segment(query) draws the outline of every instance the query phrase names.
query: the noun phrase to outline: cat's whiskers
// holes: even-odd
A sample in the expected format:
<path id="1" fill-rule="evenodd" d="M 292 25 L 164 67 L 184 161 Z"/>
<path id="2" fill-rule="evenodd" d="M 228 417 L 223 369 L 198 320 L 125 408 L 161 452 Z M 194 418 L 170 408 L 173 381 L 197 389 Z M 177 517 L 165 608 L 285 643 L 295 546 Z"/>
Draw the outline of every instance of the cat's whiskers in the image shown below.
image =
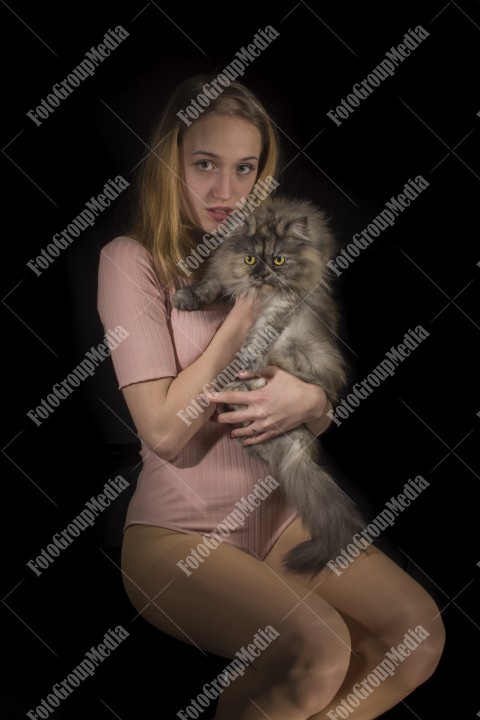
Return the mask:
<path id="1" fill-rule="evenodd" d="M 250 298 L 254 301 L 258 299 L 260 295 L 259 288 L 253 287 L 248 278 L 239 282 L 233 290 L 233 294 L 237 297 L 245 297 Z"/>
<path id="2" fill-rule="evenodd" d="M 282 291 L 290 299 L 292 295 L 297 298 L 300 303 L 302 299 L 286 280 L 278 275 L 277 276 L 279 283 L 279 287 Z"/>

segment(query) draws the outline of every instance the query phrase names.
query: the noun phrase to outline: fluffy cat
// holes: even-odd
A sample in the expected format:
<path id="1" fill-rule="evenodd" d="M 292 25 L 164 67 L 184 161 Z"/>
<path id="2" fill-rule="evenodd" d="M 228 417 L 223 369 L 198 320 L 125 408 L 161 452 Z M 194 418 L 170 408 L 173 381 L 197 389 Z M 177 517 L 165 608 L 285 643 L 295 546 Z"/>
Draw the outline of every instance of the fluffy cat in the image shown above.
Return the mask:
<path id="1" fill-rule="evenodd" d="M 245 363 L 245 369 L 254 373 L 269 365 L 275 365 L 307 382 L 322 386 L 331 402 L 335 404 L 338 393 L 346 381 L 345 364 L 337 344 L 337 308 L 329 291 L 326 264 L 334 252 L 334 240 L 322 211 L 310 202 L 284 197 L 267 199 L 211 253 L 205 274 L 196 284 L 176 291 L 173 304 L 181 310 L 196 310 L 227 296 L 251 295 L 260 301 L 260 312 L 245 340 L 244 347 L 248 347 L 260 329 L 270 324 L 279 336 L 253 359 Z M 285 567 L 297 573 L 317 573 L 352 541 L 352 536 L 364 528 L 365 524 L 356 506 L 320 465 L 320 444 L 304 424 L 259 445 L 246 447 L 269 464 L 272 474 L 282 485 L 289 501 L 295 508 L 313 539 L 297 545 L 284 558 Z M 232 383 L 223 390 L 246 390 L 260 387 L 267 381 L 257 378 Z"/>

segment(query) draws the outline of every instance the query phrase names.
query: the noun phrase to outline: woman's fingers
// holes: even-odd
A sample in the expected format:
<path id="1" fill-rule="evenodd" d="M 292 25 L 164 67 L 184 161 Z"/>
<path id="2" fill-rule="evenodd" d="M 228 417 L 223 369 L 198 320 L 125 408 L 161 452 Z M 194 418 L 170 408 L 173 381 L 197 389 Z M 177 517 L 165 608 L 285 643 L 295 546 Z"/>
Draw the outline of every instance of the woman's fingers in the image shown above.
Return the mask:
<path id="1" fill-rule="evenodd" d="M 223 391 L 225 392 L 214 393 L 206 392 L 203 394 L 205 398 L 211 402 L 219 404 L 238 405 L 247 405 L 254 404 L 256 395 L 254 395 L 255 391 Z"/>
<path id="2" fill-rule="evenodd" d="M 267 430 L 267 431 L 256 434 L 245 439 L 243 443 L 244 446 L 251 446 L 258 445 L 275 437 L 279 435 L 281 431 L 279 430 Z"/>

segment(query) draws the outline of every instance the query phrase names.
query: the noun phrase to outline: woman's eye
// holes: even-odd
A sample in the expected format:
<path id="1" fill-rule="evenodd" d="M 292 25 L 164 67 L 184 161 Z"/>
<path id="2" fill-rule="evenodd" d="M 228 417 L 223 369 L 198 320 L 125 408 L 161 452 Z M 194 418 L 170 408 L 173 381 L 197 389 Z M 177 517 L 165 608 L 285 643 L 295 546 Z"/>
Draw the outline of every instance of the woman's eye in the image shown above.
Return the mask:
<path id="1" fill-rule="evenodd" d="M 248 164 L 243 164 L 238 166 L 238 170 L 240 174 L 248 174 L 254 170 L 253 166 L 252 166 Z"/>
<path id="2" fill-rule="evenodd" d="M 251 255 L 249 255 L 245 257 L 245 263 L 250 266 L 252 266 L 254 265 L 256 261 L 256 257 Z"/>
<path id="3" fill-rule="evenodd" d="M 202 170 L 208 170 L 212 168 L 212 164 L 211 161 L 207 160 L 202 160 L 204 161 L 198 161 L 198 162 L 194 164 Z"/>
<path id="4" fill-rule="evenodd" d="M 284 264 L 286 259 L 284 256 L 276 256 L 273 258 L 273 262 L 275 266 L 280 266 Z"/>

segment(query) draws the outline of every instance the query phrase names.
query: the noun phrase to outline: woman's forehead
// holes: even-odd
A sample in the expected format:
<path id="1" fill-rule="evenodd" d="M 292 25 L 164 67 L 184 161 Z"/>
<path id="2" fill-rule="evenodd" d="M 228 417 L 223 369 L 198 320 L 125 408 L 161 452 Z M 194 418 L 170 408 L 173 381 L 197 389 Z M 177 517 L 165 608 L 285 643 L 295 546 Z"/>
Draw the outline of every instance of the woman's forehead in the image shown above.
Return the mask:
<path id="1" fill-rule="evenodd" d="M 234 156 L 238 159 L 258 158 L 261 150 L 261 134 L 258 128 L 249 120 L 233 116 L 210 114 L 193 122 L 184 135 L 183 140 L 184 149 L 187 155 L 202 153 L 219 156 Z"/>

